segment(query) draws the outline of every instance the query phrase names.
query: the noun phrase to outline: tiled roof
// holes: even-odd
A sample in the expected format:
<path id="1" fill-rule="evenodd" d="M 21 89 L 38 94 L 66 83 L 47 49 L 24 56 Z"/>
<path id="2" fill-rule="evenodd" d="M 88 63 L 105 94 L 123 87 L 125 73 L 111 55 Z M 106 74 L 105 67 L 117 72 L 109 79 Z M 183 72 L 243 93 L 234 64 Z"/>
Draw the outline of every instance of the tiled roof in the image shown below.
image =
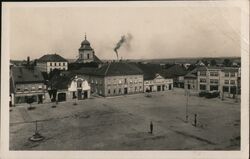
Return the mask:
<path id="1" fill-rule="evenodd" d="M 29 67 L 31 68 L 27 67 L 20 66 L 16 67 L 13 67 L 11 71 L 13 80 L 14 82 L 14 84 L 21 83 L 37 83 L 44 82 L 44 79 L 42 74 L 38 68 L 34 67 Z"/>
<path id="2" fill-rule="evenodd" d="M 49 54 L 45 55 L 38 59 L 37 62 L 68 62 L 68 61 L 59 55 L 57 54 Z"/>
<path id="3" fill-rule="evenodd" d="M 95 68 L 88 69 L 84 68 L 80 70 L 82 74 L 86 74 L 100 76 L 111 76 L 128 75 L 142 75 L 143 73 L 141 69 L 140 69 L 136 66 L 135 65 L 124 62 L 113 62 L 105 64 L 102 67 L 94 69 Z"/>
<path id="4" fill-rule="evenodd" d="M 184 78 L 197 78 L 197 76 L 198 68 L 196 68 L 194 69 L 185 75 Z"/>
<path id="5" fill-rule="evenodd" d="M 154 64 L 146 64 L 136 63 L 133 65 L 135 65 L 140 68 L 143 72 L 144 80 L 153 80 L 156 76 L 156 74 L 160 74 L 161 76 L 162 68 L 160 65 Z"/>
<path id="6" fill-rule="evenodd" d="M 238 72 L 239 70 L 239 68 L 229 67 L 223 67 L 221 71 L 226 72 Z"/>
<path id="7" fill-rule="evenodd" d="M 103 63 L 94 53 L 93 57 L 94 56 L 93 62 L 99 64 Z M 83 60 L 79 58 L 74 62 L 77 63 L 82 63 Z"/>
<path id="8" fill-rule="evenodd" d="M 183 76 L 187 74 L 187 70 L 183 67 L 180 65 L 177 64 L 169 68 L 162 71 L 163 76 L 166 78 L 172 78 L 180 76 Z"/>

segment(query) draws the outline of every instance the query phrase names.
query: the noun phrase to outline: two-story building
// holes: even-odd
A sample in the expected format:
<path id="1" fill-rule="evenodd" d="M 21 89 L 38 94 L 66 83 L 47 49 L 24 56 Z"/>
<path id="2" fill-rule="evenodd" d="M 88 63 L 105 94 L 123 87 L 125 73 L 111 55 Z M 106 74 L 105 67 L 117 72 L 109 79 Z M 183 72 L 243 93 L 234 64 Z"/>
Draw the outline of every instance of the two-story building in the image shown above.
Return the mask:
<path id="1" fill-rule="evenodd" d="M 68 70 L 68 61 L 59 55 L 57 54 L 47 54 L 43 56 L 36 61 L 36 64 L 39 69 L 41 72 L 45 72 L 49 73 L 55 69 L 64 70 Z"/>
<path id="2" fill-rule="evenodd" d="M 46 88 L 45 84 L 44 83 L 44 79 L 41 72 L 35 67 L 31 67 L 25 66 L 27 67 L 21 66 L 16 66 L 18 67 L 14 67 L 9 71 L 11 71 L 10 82 L 10 89 L 11 101 L 12 105 L 17 105 L 25 103 L 28 96 L 33 98 L 35 103 L 41 103 L 45 100 Z"/>
<path id="3" fill-rule="evenodd" d="M 91 89 L 91 93 L 94 94 L 107 97 L 110 96 L 115 96 L 127 94 L 132 94 L 139 93 L 143 92 L 143 73 L 139 68 L 134 65 L 130 64 L 126 62 L 110 62 L 112 63 L 107 63 L 102 66 L 103 67 L 97 68 L 83 68 L 81 69 L 76 73 L 84 75 L 85 77 L 88 76 L 88 81 L 90 84 Z"/>

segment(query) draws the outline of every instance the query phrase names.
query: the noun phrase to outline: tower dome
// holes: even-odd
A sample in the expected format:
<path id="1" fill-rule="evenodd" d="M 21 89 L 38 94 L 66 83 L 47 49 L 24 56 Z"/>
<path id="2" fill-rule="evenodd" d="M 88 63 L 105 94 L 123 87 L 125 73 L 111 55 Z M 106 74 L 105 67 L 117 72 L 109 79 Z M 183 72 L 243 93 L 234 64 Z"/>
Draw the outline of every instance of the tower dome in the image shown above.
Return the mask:
<path id="1" fill-rule="evenodd" d="M 83 42 L 82 40 L 81 47 L 80 46 L 79 50 L 93 50 L 90 45 L 90 43 L 87 39 L 86 35 L 85 33 L 85 38 Z"/>

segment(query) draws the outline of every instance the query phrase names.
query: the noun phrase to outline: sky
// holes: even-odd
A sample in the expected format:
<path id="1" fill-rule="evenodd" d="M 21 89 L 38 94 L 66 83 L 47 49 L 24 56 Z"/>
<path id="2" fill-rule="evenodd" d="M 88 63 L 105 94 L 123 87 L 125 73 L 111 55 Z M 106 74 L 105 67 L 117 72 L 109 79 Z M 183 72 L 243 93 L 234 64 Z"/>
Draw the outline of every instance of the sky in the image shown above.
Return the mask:
<path id="1" fill-rule="evenodd" d="M 10 59 L 22 60 L 30 56 L 31 59 L 39 58 L 45 54 L 49 54 L 56 53 L 65 58 L 72 59 L 77 58 L 80 45 L 84 38 L 86 32 L 87 39 L 98 57 L 102 59 L 116 59 L 114 48 L 123 35 L 130 35 L 131 37 L 128 43 L 122 44 L 118 50 L 119 58 L 130 59 L 172 58 L 187 57 L 209 57 L 232 56 L 240 56 L 240 8 L 234 7 L 178 7 L 172 6 L 146 7 L 136 6 L 132 7 L 118 6 L 113 7 L 108 5 L 101 7 L 89 6 L 67 7 L 15 7 L 10 9 L 10 19 L 9 23 L 10 29 Z"/>

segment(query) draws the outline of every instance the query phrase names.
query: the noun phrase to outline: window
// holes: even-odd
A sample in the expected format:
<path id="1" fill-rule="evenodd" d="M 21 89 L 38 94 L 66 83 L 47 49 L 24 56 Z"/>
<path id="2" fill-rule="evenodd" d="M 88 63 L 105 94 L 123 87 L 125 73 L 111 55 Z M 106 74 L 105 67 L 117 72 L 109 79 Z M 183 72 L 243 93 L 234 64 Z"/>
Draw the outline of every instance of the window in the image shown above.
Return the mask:
<path id="1" fill-rule="evenodd" d="M 91 81 L 92 85 L 94 82 L 92 79 Z"/>
<path id="2" fill-rule="evenodd" d="M 95 83 L 98 84 L 98 81 L 96 80 L 95 79 Z"/>
<path id="3" fill-rule="evenodd" d="M 229 84 L 229 80 L 225 80 L 224 83 L 225 84 Z"/>
<path id="4" fill-rule="evenodd" d="M 21 91 L 21 88 L 17 88 L 17 91 Z"/>
<path id="5" fill-rule="evenodd" d="M 33 85 L 31 89 L 34 90 L 35 90 L 35 87 Z"/>
<path id="6" fill-rule="evenodd" d="M 116 94 L 116 89 L 115 90 L 114 88 L 113 93 Z"/>
<path id="7" fill-rule="evenodd" d="M 210 84 L 218 84 L 218 80 L 216 79 L 210 79 Z"/>
<path id="8" fill-rule="evenodd" d="M 100 90 L 99 93 L 100 94 L 102 95 L 102 90 Z"/>
<path id="9" fill-rule="evenodd" d="M 50 72 L 54 69 L 50 68 Z"/>
<path id="10" fill-rule="evenodd" d="M 63 66 L 65 66 L 65 63 L 63 63 Z"/>
<path id="11" fill-rule="evenodd" d="M 125 84 L 127 84 L 127 78 L 123 79 L 125 80 Z"/>
<path id="12" fill-rule="evenodd" d="M 89 54 L 87 54 L 87 59 L 89 59 Z"/>
<path id="13" fill-rule="evenodd" d="M 82 59 L 82 54 L 80 54 L 80 58 Z"/>
<path id="14" fill-rule="evenodd" d="M 56 61 L 55 63 L 54 63 L 56 67 L 57 65 Z"/>
<path id="15" fill-rule="evenodd" d="M 229 73 L 227 72 L 225 72 L 225 77 L 229 77 Z"/>
<path id="16" fill-rule="evenodd" d="M 118 83 L 121 84 L 122 84 L 122 81 L 120 79 Z"/>
<path id="17" fill-rule="evenodd" d="M 218 86 L 216 85 L 211 85 L 210 87 L 210 91 L 217 90 L 218 90 Z"/>
<path id="18" fill-rule="evenodd" d="M 61 63 L 59 63 L 59 66 L 61 66 Z"/>
<path id="19" fill-rule="evenodd" d="M 201 71 L 200 74 L 200 76 L 206 76 L 206 72 L 205 71 Z"/>
<path id="20" fill-rule="evenodd" d="M 235 85 L 233 84 L 235 84 L 235 80 L 231 80 L 230 83 L 231 84 Z"/>
<path id="21" fill-rule="evenodd" d="M 235 77 L 235 73 L 231 73 L 231 77 Z"/>
<path id="22" fill-rule="evenodd" d="M 229 92 L 229 87 L 227 86 L 223 86 L 223 92 Z"/>
<path id="23" fill-rule="evenodd" d="M 42 85 L 39 85 L 38 88 L 38 90 L 42 90 Z"/>
<path id="24" fill-rule="evenodd" d="M 121 94 L 121 88 L 119 88 L 119 94 Z"/>
<path id="25" fill-rule="evenodd" d="M 200 78 L 200 83 L 206 83 L 206 79 L 202 78 Z M 189 84 L 189 81 L 188 82 Z"/>
<path id="26" fill-rule="evenodd" d="M 24 88 L 24 91 L 28 91 L 28 88 Z"/>
<path id="27" fill-rule="evenodd" d="M 218 76 L 218 72 L 210 72 L 210 76 Z"/>
<path id="28" fill-rule="evenodd" d="M 111 92 L 109 88 L 108 90 L 108 94 L 112 93 Z"/>
<path id="29" fill-rule="evenodd" d="M 50 63 L 50 66 L 52 66 L 52 63 Z"/>
<path id="30" fill-rule="evenodd" d="M 137 87 L 135 87 L 135 93 L 137 91 Z"/>
<path id="31" fill-rule="evenodd" d="M 200 85 L 200 90 L 206 90 L 206 85 Z"/>

